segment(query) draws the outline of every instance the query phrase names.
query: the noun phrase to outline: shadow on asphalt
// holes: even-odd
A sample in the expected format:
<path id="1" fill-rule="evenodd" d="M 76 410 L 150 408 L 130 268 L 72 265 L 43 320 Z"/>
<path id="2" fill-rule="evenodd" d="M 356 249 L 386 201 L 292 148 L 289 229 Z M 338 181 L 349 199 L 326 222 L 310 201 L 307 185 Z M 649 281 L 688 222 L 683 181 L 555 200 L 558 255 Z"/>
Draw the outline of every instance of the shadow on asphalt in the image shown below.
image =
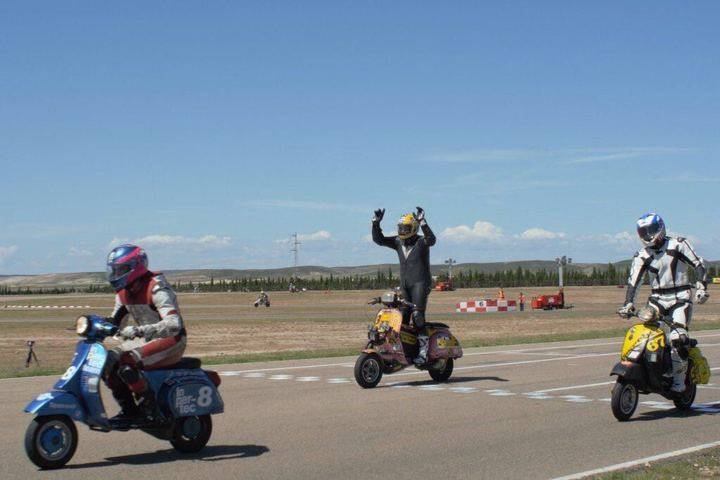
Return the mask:
<path id="1" fill-rule="evenodd" d="M 683 411 L 675 409 L 670 410 L 661 410 L 645 412 L 642 413 L 636 417 L 633 418 L 629 421 L 647 421 L 660 420 L 668 418 L 685 418 L 702 416 L 707 415 L 717 415 L 717 412 L 710 412 L 698 409 L 699 410 L 687 410 Z"/>
<path id="2" fill-rule="evenodd" d="M 214 461 L 219 461 L 255 457 L 259 456 L 270 451 L 269 447 L 258 445 L 215 445 L 205 447 L 201 452 L 188 454 L 179 453 L 173 449 L 160 450 L 150 453 L 145 453 L 112 457 L 108 457 L 103 461 L 80 464 L 70 464 L 65 467 L 67 469 L 77 469 L 107 467 L 125 464 L 128 465 L 143 465 L 164 463 L 187 460 Z"/>
<path id="3" fill-rule="evenodd" d="M 389 384 L 378 385 L 376 388 L 391 388 L 396 385 L 415 386 L 431 385 L 433 384 L 442 385 L 460 383 L 480 381 L 509 382 L 509 380 L 504 378 L 493 376 L 482 376 L 478 377 L 452 377 L 445 382 L 437 382 L 431 379 L 419 381 L 412 381 Z M 387 377 L 391 379 L 391 376 Z"/>

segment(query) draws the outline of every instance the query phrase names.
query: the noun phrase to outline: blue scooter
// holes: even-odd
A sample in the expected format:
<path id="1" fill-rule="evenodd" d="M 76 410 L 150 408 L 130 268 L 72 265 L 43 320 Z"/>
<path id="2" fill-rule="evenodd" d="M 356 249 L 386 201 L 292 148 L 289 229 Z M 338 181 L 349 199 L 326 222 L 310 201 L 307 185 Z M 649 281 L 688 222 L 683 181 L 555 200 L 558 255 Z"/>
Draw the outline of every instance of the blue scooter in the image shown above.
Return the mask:
<path id="1" fill-rule="evenodd" d="M 25 412 L 36 415 L 27 428 L 24 442 L 27 455 L 34 464 L 43 469 L 54 469 L 63 467 L 72 457 L 78 445 L 78 435 L 74 421 L 86 423 L 91 430 L 106 432 L 117 430 L 139 429 L 162 440 L 169 440 L 176 450 L 186 453 L 198 452 L 203 449 L 209 440 L 212 432 L 211 414 L 223 413 L 224 404 L 217 388 L 221 382 L 216 372 L 201 370 L 199 359 L 184 358 L 177 364 L 162 370 L 149 370 L 144 372 L 150 391 L 154 393 L 157 410 L 152 420 L 132 426 L 114 422 L 107 417 L 99 389 L 108 354 L 102 341 L 117 332 L 117 327 L 98 316 L 81 316 L 76 323 L 77 334 L 86 338 L 77 343 L 76 352 L 71 365 L 49 392 L 41 394 L 27 405 Z"/>

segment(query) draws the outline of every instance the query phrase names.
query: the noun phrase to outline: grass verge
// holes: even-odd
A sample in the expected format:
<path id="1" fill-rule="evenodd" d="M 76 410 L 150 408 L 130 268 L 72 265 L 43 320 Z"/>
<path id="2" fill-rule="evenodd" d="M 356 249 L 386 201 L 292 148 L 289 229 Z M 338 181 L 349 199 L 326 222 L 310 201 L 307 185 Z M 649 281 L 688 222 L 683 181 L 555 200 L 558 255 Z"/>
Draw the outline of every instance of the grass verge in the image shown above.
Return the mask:
<path id="1" fill-rule="evenodd" d="M 703 452 L 696 453 L 680 458 L 670 459 L 627 470 L 591 477 L 597 480 L 654 480 L 658 479 L 691 480 L 702 478 L 720 478 L 720 448 L 714 448 Z"/>
<path id="2" fill-rule="evenodd" d="M 510 336 L 499 338 L 479 338 L 461 339 L 462 346 L 466 348 L 554 342 L 622 337 L 628 328 L 613 328 L 615 329 L 596 330 L 555 334 L 526 335 Z M 233 355 L 226 355 L 203 357 L 203 364 L 209 365 L 257 362 L 352 356 L 360 352 L 360 347 L 347 347 L 349 348 L 329 349 L 297 350 Z M 67 367 L 51 368 L 31 368 L 24 370 L 12 370 L 0 369 L 0 379 L 58 374 L 64 372 Z M 720 321 L 711 321 L 694 326 L 693 331 L 720 329 Z"/>

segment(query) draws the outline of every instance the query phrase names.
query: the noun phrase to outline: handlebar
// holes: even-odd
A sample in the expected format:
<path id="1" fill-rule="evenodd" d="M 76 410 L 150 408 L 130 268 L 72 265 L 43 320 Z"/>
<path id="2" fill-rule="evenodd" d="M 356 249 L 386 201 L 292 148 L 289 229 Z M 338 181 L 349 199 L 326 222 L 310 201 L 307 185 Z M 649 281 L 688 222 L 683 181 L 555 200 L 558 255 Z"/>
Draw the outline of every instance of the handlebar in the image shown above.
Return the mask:
<path id="1" fill-rule="evenodd" d="M 417 306 L 416 305 L 404 299 L 398 299 L 398 301 L 397 301 L 400 305 L 401 306 L 409 308 L 414 308 Z M 368 305 L 375 305 L 380 303 L 384 303 L 382 301 L 382 297 L 374 297 L 369 303 L 368 301 Z"/>

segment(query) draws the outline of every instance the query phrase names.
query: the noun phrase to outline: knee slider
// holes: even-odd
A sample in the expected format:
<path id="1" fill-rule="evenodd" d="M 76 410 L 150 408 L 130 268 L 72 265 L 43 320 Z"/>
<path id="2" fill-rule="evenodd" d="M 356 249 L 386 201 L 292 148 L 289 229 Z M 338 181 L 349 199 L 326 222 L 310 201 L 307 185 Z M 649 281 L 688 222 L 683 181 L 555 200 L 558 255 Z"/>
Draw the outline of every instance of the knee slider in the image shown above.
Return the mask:
<path id="1" fill-rule="evenodd" d="M 118 375 L 127 385 L 131 385 L 135 384 L 140 381 L 141 378 L 138 370 L 129 365 L 122 365 L 118 371 Z"/>
<path id="2" fill-rule="evenodd" d="M 424 312 L 419 311 L 415 310 L 412 315 L 413 321 L 416 327 L 423 327 L 425 322 L 425 316 Z"/>
<path id="3" fill-rule="evenodd" d="M 670 338 L 671 346 L 676 349 L 681 358 L 686 359 L 689 355 L 688 348 L 690 341 L 687 330 L 683 327 L 679 327 L 673 329 L 670 334 Z"/>
<path id="4" fill-rule="evenodd" d="M 103 373 L 103 377 L 106 382 L 114 373 L 117 369 L 120 359 L 120 355 L 117 351 L 113 350 L 109 350 L 108 352 L 106 361 Z"/>
<path id="5" fill-rule="evenodd" d="M 673 345 L 678 346 L 683 346 L 689 344 L 689 338 L 687 330 L 683 327 L 674 327 L 670 334 L 670 340 Z"/>

